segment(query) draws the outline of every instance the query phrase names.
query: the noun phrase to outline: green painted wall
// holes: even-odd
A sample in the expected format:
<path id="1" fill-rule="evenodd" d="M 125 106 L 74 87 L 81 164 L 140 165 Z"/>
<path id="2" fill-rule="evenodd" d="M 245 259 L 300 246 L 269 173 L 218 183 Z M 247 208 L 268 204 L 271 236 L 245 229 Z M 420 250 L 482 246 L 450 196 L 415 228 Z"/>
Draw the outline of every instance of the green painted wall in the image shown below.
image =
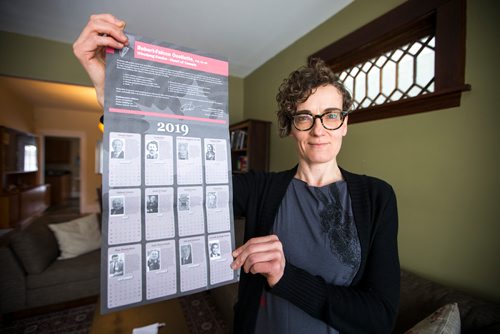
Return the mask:
<path id="1" fill-rule="evenodd" d="M 2 47 L 2 51 L 0 55 L 0 75 L 4 75 L 18 77 L 84 85 L 91 85 L 89 78 L 73 54 L 71 45 L 63 43 L 32 37 L 0 31 L 0 44 Z"/>
<path id="2" fill-rule="evenodd" d="M 497 146 L 500 141 L 498 102 L 497 66 L 499 57 L 498 34 L 500 25 L 496 15 L 499 11 L 500 3 L 494 0 L 468 1 L 466 72 L 466 83 L 472 84 L 472 91 L 463 93 L 461 107 L 415 115 L 351 125 L 338 161 L 343 167 L 355 172 L 377 176 L 390 182 L 397 192 L 400 222 L 399 245 L 402 266 L 435 280 L 496 300 L 500 300 L 500 267 L 498 259 L 500 252 L 500 220 L 496 211 L 500 197 L 500 151 Z M 283 78 L 306 61 L 307 56 L 374 19 L 403 2 L 398 0 L 371 1 L 357 0 L 341 12 L 273 58 L 245 79 L 244 117 L 274 121 L 271 148 L 271 170 L 280 170 L 293 166 L 297 159 L 292 139 L 278 139 L 275 118 L 275 94 Z"/>
<path id="3" fill-rule="evenodd" d="M 241 78 L 230 76 L 228 86 L 229 84 L 228 94 L 229 116 L 229 120 L 231 124 L 233 124 L 241 121 L 245 118 L 243 117 L 244 103 L 243 105 L 244 98 L 243 94 L 244 80 Z"/>
<path id="4" fill-rule="evenodd" d="M 33 37 L 0 31 L 0 44 L 2 48 L 0 55 L 0 75 L 10 76 L 73 84 L 84 85 L 90 86 L 91 82 L 86 73 L 80 65 L 77 59 L 73 56 L 72 45 Z M 233 123 L 243 120 L 243 79 L 229 76 L 229 104 L 230 122 Z"/>

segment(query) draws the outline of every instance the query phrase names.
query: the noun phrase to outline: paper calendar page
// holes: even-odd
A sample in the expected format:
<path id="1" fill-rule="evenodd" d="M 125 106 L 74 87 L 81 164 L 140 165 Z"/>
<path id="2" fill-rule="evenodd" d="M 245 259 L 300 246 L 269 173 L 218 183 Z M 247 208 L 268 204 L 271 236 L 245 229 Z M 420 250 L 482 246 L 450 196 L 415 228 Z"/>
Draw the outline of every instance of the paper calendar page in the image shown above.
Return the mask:
<path id="1" fill-rule="evenodd" d="M 207 257 L 205 249 L 205 237 L 200 236 L 198 237 L 193 237 L 179 240 L 180 258 L 180 270 L 181 292 L 184 292 L 192 290 L 197 290 L 206 286 L 208 281 L 207 276 L 208 269 L 207 266 Z"/>
<path id="2" fill-rule="evenodd" d="M 107 290 L 108 290 L 107 306 L 111 308 L 140 302 L 142 299 L 142 275 L 141 252 L 141 246 L 137 244 L 133 245 L 129 245 L 109 248 L 107 252 L 107 263 L 106 270 L 103 274 L 108 278 Z"/>
<path id="3" fill-rule="evenodd" d="M 162 242 L 147 243 L 146 246 L 145 260 L 146 282 L 146 297 L 148 300 L 155 299 L 175 294 L 177 291 L 177 283 L 176 279 L 177 275 L 176 246 L 174 240 L 160 241 Z"/>
<path id="4" fill-rule="evenodd" d="M 228 177 L 228 161 L 227 146 L 228 144 L 226 140 L 209 138 L 204 138 L 204 146 L 205 150 L 204 154 L 205 164 L 205 176 L 207 184 L 226 184 L 229 182 Z"/>
<path id="5" fill-rule="evenodd" d="M 101 274 L 101 312 L 105 313 L 176 297 L 238 281 L 237 273 L 230 268 L 231 250 L 235 248 L 232 209 L 232 189 L 228 107 L 228 62 L 222 57 L 128 33 L 129 45 L 121 50 L 107 49 L 106 54 L 106 80 L 104 109 L 103 162 L 103 192 Z M 213 255 L 217 247 L 218 255 Z"/>
<path id="6" fill-rule="evenodd" d="M 210 283 L 215 284 L 226 281 L 233 278 L 233 272 L 229 266 L 233 259 L 231 255 L 232 249 L 231 237 L 230 233 L 212 234 L 208 236 L 208 249 L 210 264 Z"/>
<path id="7" fill-rule="evenodd" d="M 145 135 L 145 156 L 144 160 L 145 170 L 145 185 L 150 186 L 155 185 L 159 186 L 166 185 L 173 185 L 174 172 L 173 171 L 173 136 L 153 135 Z"/>
<path id="8" fill-rule="evenodd" d="M 174 197 L 174 189 L 171 187 L 165 187 L 161 188 L 145 188 L 145 211 L 144 215 L 145 219 L 145 229 L 146 233 L 145 238 L 147 240 L 153 240 L 173 238 L 175 235 Z"/>
<path id="9" fill-rule="evenodd" d="M 125 133 L 111 132 L 109 135 L 109 141 L 110 145 L 109 152 L 109 166 L 108 170 L 109 174 L 109 187 L 128 186 L 139 186 L 141 183 L 141 159 L 140 154 L 141 136 L 136 133 Z"/>
<path id="10" fill-rule="evenodd" d="M 224 231 L 227 231 L 231 229 L 231 219 L 229 203 L 230 196 L 229 191 L 229 187 L 226 185 L 221 185 L 219 186 L 207 186 L 206 189 L 205 199 L 207 228 L 209 233 Z"/>
<path id="11" fill-rule="evenodd" d="M 203 207 L 203 196 L 202 187 L 179 187 L 177 193 L 177 201 L 178 227 L 180 236 L 186 236 L 199 234 L 203 234 L 205 231 L 205 225 Z"/>
<path id="12" fill-rule="evenodd" d="M 108 229 L 108 243 L 111 245 L 138 242 L 141 240 L 142 229 L 141 218 L 141 191 L 137 188 L 122 188 L 118 189 L 110 189 L 109 196 Z"/>
<path id="13" fill-rule="evenodd" d="M 177 150 L 177 184 L 202 184 L 202 163 L 201 142 L 201 138 L 183 137 L 178 137 L 176 146 Z"/>

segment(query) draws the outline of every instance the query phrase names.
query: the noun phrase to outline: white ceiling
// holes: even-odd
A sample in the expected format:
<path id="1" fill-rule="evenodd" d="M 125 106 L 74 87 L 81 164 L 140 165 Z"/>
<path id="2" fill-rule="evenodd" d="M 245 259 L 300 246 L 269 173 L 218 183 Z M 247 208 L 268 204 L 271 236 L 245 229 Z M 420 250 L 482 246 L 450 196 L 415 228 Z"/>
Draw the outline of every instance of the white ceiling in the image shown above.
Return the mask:
<path id="1" fill-rule="evenodd" d="M 180 1 L 166 0 L 83 0 L 79 1 L 63 0 L 46 0 L 42 1 L 24 0 L 1 0 L 0 5 L 0 30 L 12 32 L 64 42 L 72 43 L 78 36 L 91 14 L 108 12 L 127 22 L 127 31 L 152 38 L 225 56 L 230 60 L 230 75 L 243 78 L 281 51 L 328 19 L 353 0 L 255 0 L 251 1 L 225 0 L 184 0 Z"/>
<path id="2" fill-rule="evenodd" d="M 297 40 L 334 15 L 354 0 L 258 0 L 248 1 L 226 0 L 185 0 L 181 1 L 165 0 L 82 0 L 78 1 L 64 0 L 0 0 L 0 30 L 69 43 L 73 43 L 92 14 L 108 12 L 127 22 L 127 31 L 133 33 L 224 56 L 229 60 L 230 75 L 243 78 Z M 30 83 L 32 89 L 23 89 L 22 84 L 15 79 L 5 79 L 5 84 L 15 83 L 11 88 L 39 107 L 43 107 L 48 101 L 50 107 L 57 107 L 58 100 L 61 107 L 69 107 L 64 104 L 65 99 L 57 91 L 61 84 L 43 83 Z M 88 102 L 81 108 L 88 108 Z"/>

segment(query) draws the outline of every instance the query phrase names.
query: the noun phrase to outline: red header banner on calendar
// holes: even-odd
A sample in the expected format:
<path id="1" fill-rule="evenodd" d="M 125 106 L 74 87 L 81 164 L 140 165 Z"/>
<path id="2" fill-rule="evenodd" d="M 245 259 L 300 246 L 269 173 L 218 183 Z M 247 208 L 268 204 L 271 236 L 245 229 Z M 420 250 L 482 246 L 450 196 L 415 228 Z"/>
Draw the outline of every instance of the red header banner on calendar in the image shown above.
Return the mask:
<path id="1" fill-rule="evenodd" d="M 224 58 L 169 43 L 155 41 L 144 37 L 128 34 L 129 44 L 121 50 L 107 49 L 103 152 L 103 194 L 101 272 L 101 312 L 106 313 L 130 307 L 186 295 L 238 281 L 238 273 L 229 267 L 232 260 L 231 252 L 235 245 L 233 224 L 230 149 L 228 126 L 228 63 Z"/>

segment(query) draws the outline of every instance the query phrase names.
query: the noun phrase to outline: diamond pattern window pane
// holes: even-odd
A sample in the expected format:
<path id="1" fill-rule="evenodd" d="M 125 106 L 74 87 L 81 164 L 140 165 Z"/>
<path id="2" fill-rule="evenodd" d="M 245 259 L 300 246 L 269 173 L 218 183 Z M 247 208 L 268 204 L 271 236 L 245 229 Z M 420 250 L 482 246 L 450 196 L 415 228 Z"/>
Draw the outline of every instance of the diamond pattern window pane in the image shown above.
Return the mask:
<path id="1" fill-rule="evenodd" d="M 422 44 L 418 43 L 413 43 L 409 48 L 408 52 L 413 56 L 415 56 L 419 54 L 421 50 L 422 46 Z"/>
<path id="2" fill-rule="evenodd" d="M 434 75 L 434 50 L 426 47 L 422 51 L 416 58 L 416 82 L 419 86 L 424 87 L 428 85 L 429 83 L 433 81 Z"/>
<path id="3" fill-rule="evenodd" d="M 382 93 L 386 96 L 388 96 L 395 90 L 396 86 L 396 63 L 392 61 L 389 61 L 382 69 Z M 383 102 L 381 103 L 376 103 L 379 104 L 385 103 Z"/>
<path id="4" fill-rule="evenodd" d="M 366 97 L 366 76 L 363 72 L 359 72 L 355 79 L 354 88 L 354 96 L 358 96 L 362 98 L 360 99 L 355 99 L 361 101 L 362 99 Z"/>
<path id="5" fill-rule="evenodd" d="M 359 70 L 358 66 L 354 67 L 350 70 L 349 71 L 351 76 L 352 74 L 352 77 L 355 77 L 357 74 Z"/>
<path id="6" fill-rule="evenodd" d="M 367 86 L 368 90 L 367 94 L 370 99 L 373 100 L 377 97 L 380 91 L 380 70 L 379 68 L 374 66 L 371 69 L 368 73 L 368 82 Z"/>
<path id="7" fill-rule="evenodd" d="M 405 45 L 365 62 L 343 71 L 339 76 L 348 90 L 353 94 L 354 105 L 364 108 L 430 93 L 434 91 L 435 70 L 434 66 L 435 50 L 435 37 L 427 36 L 415 42 Z"/>
<path id="8" fill-rule="evenodd" d="M 401 60 L 398 64 L 398 81 L 397 86 L 403 91 L 408 90 L 411 86 L 413 82 L 413 58 L 407 53 Z"/>
<path id="9" fill-rule="evenodd" d="M 388 58 L 385 56 L 384 55 L 380 56 L 380 57 L 376 59 L 375 65 L 380 68 L 383 68 L 384 63 L 386 62 Z"/>
<path id="10" fill-rule="evenodd" d="M 362 70 L 365 74 L 366 73 L 370 70 L 372 64 L 370 63 L 372 62 L 367 62 L 362 66 Z"/>
<path id="11" fill-rule="evenodd" d="M 350 76 L 349 76 L 343 81 L 344 85 L 349 92 L 354 92 L 354 79 Z"/>

